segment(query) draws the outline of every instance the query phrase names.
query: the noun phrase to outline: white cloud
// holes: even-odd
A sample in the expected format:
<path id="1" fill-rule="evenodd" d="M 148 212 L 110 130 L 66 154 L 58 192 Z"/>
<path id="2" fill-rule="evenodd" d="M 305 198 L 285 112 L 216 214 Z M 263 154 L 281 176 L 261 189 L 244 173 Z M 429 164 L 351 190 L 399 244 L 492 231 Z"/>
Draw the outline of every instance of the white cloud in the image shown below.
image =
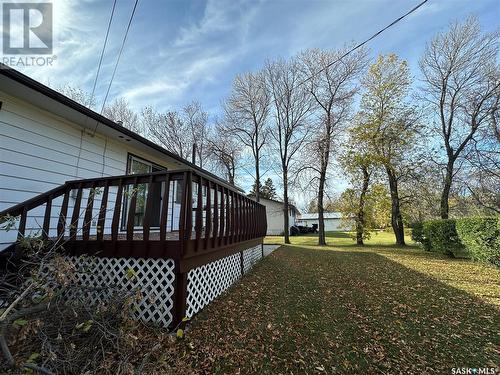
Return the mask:
<path id="1" fill-rule="evenodd" d="M 136 53 L 147 66 L 137 66 L 128 76 L 133 76 L 134 80 L 125 84 L 126 90 L 121 95 L 125 96 L 135 107 L 139 108 L 145 105 L 154 104 L 160 109 L 166 109 L 176 105 L 180 105 L 193 99 L 197 99 L 195 92 L 199 92 L 209 85 L 217 85 L 222 76 L 228 77 L 227 67 L 231 67 L 235 60 L 243 55 L 246 48 L 244 41 L 247 36 L 249 27 L 258 9 L 258 3 L 244 3 L 233 1 L 215 1 L 209 0 L 200 18 L 182 26 L 178 32 L 177 36 L 170 41 L 158 44 L 153 41 L 147 41 L 140 52 Z M 154 56 L 148 51 L 155 51 Z"/>
<path id="2" fill-rule="evenodd" d="M 148 83 L 137 85 L 123 92 L 122 96 L 132 103 L 133 102 L 144 101 L 146 102 L 159 94 L 163 94 L 167 93 L 171 96 L 179 95 L 187 86 L 187 84 L 182 82 L 167 83 L 164 79 L 162 81 L 154 79 Z"/>
<path id="3" fill-rule="evenodd" d="M 249 24 L 259 7 L 260 3 L 259 1 L 252 2 L 232 0 L 208 0 L 201 20 L 181 28 L 173 44 L 174 47 L 200 46 L 199 43 L 219 34 L 223 34 L 237 38 L 246 36 L 245 32 Z"/>
<path id="4" fill-rule="evenodd" d="M 54 54 L 57 58 L 52 66 L 38 67 L 15 67 L 32 77 L 46 84 L 50 84 L 55 87 L 68 83 L 74 86 L 83 87 L 90 81 L 95 73 L 96 58 L 102 42 L 100 38 L 102 34 L 95 31 L 95 15 L 91 15 L 82 5 L 86 4 L 73 0 L 54 0 L 53 5 L 53 38 Z"/>
<path id="5" fill-rule="evenodd" d="M 204 38 L 208 35 L 215 32 L 228 31 L 232 26 L 229 17 L 229 13 L 230 7 L 238 3 L 235 1 L 226 1 L 224 5 L 219 1 L 210 0 L 207 3 L 203 17 L 199 22 L 181 28 L 178 35 L 173 44 L 176 47 L 183 47 L 196 45 L 199 40 Z"/>

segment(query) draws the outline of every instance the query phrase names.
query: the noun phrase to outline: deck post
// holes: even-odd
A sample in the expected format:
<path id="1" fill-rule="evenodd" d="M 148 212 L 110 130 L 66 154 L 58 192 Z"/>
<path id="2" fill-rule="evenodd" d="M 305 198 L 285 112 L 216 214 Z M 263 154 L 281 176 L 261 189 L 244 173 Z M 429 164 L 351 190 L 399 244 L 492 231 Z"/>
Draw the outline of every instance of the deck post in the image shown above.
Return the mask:
<path id="1" fill-rule="evenodd" d="M 177 327 L 182 321 L 185 316 L 186 318 L 187 304 L 187 272 L 180 272 L 180 265 L 179 261 L 175 261 L 175 282 L 173 304 L 173 319 L 171 324 L 172 328 Z"/>

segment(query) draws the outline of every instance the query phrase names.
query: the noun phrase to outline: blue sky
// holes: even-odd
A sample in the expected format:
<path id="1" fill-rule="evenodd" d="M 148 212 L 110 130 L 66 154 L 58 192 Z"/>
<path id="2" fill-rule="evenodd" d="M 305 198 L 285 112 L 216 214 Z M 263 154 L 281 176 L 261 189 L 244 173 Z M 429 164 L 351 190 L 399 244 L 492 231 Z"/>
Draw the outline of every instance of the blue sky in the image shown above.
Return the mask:
<path id="1" fill-rule="evenodd" d="M 136 111 L 149 104 L 162 111 L 177 108 L 194 99 L 199 100 L 212 116 L 219 112 L 221 100 L 228 94 L 235 74 L 261 69 L 265 60 L 294 55 L 301 50 L 311 48 L 338 48 L 345 44 L 363 40 L 417 4 L 420 0 L 372 0 L 334 1 L 318 0 L 302 1 L 296 0 L 254 1 L 224 0 L 168 1 L 140 0 L 110 95 L 109 102 L 118 97 L 125 97 Z M 58 56 L 54 67 L 17 68 L 39 81 L 55 88 L 67 84 L 91 91 L 113 1 L 54 0 L 54 53 Z M 471 14 L 477 15 L 485 31 L 499 27 L 500 11 L 498 0 L 430 0 L 423 7 L 369 44 L 373 59 L 377 54 L 393 52 L 408 60 L 418 85 L 418 60 L 426 44 L 437 31 L 445 30 L 451 21 L 464 18 Z M 134 0 L 118 0 L 108 45 L 96 92 L 97 107 L 100 108 L 133 5 Z M 346 185 L 339 179 L 336 190 Z"/>
<path id="2" fill-rule="evenodd" d="M 219 111 L 220 103 L 229 91 L 232 80 L 236 74 L 259 69 L 266 59 L 290 56 L 305 48 L 336 48 L 353 41 L 360 41 L 414 6 L 419 1 L 373 0 L 341 1 L 303 1 L 293 0 L 259 1 L 218 0 L 174 1 L 139 0 L 137 11 L 111 91 L 110 100 L 123 95 L 136 110 L 150 104 L 161 110 L 176 108 L 193 99 L 199 100 L 213 114 Z M 18 68 L 37 80 L 55 87 L 66 84 L 91 90 L 111 8 L 112 1 L 83 1 L 55 0 L 54 4 L 55 52 L 57 60 L 54 67 Z M 372 54 L 393 52 L 409 60 L 415 75 L 418 75 L 417 62 L 426 42 L 438 31 L 445 29 L 450 21 L 463 18 L 472 13 L 478 17 L 485 29 L 492 29 L 499 26 L 500 13 L 498 0 L 431 0 L 418 11 L 370 43 Z M 133 4 L 133 0 L 118 0 L 107 51 L 96 92 L 98 105 L 103 97 Z"/>

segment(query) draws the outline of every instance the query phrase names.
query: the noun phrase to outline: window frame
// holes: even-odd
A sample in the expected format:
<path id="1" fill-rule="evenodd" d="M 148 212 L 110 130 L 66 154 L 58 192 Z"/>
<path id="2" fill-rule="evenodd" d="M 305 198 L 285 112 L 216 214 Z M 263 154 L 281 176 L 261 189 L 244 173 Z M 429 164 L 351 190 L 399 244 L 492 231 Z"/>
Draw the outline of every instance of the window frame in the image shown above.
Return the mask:
<path id="1" fill-rule="evenodd" d="M 132 153 L 127 152 L 127 158 L 125 174 L 128 175 L 134 175 L 130 171 L 132 165 L 133 159 L 134 159 L 144 164 L 150 165 L 151 169 L 150 174 L 154 168 L 167 171 L 168 168 L 160 165 L 142 157 Z M 125 195 L 123 198 L 122 206 L 122 210 L 123 214 L 121 220 L 121 226 L 120 231 L 125 233 L 127 229 L 128 207 L 128 201 L 129 197 Z M 134 226 L 134 231 L 142 231 L 142 226 Z M 151 227 L 151 229 L 159 229 L 159 227 Z M 127 191 L 130 185 L 126 187 Z"/>

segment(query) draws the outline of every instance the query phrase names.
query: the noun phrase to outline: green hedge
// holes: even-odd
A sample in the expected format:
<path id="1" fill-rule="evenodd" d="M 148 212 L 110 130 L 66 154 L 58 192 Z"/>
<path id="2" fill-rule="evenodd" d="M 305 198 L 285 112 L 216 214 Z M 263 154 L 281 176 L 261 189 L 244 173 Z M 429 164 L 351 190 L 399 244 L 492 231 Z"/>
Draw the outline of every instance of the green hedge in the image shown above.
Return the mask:
<path id="1" fill-rule="evenodd" d="M 431 250 L 429 242 L 425 237 L 424 235 L 423 222 L 416 222 L 412 224 L 411 225 L 411 237 L 413 241 L 418 242 L 422 244 L 425 250 L 429 251 Z"/>
<path id="2" fill-rule="evenodd" d="M 422 243 L 423 239 L 424 239 L 423 234 L 423 223 L 421 222 L 416 222 L 410 225 L 412 230 L 411 233 L 411 237 L 413 241 Z"/>
<path id="3" fill-rule="evenodd" d="M 421 243 L 426 250 L 440 253 L 460 258 L 472 258 L 472 259 L 491 263 L 500 267 L 500 217 L 495 218 L 489 217 L 476 217 L 474 218 L 464 218 L 456 220 L 452 219 L 440 220 L 432 220 L 421 223 L 414 223 L 412 226 L 412 239 L 417 242 Z"/>
<path id="4" fill-rule="evenodd" d="M 460 258 L 469 257 L 467 250 L 460 240 L 456 230 L 456 221 L 453 219 L 444 219 L 442 220 L 431 220 L 423 223 L 423 245 L 429 250 L 435 252 Z"/>
<path id="5" fill-rule="evenodd" d="M 456 231 L 461 241 L 466 247 L 471 258 L 476 260 L 490 262 L 500 267 L 500 218 L 478 218 L 468 218 L 458 219 L 456 223 Z"/>

